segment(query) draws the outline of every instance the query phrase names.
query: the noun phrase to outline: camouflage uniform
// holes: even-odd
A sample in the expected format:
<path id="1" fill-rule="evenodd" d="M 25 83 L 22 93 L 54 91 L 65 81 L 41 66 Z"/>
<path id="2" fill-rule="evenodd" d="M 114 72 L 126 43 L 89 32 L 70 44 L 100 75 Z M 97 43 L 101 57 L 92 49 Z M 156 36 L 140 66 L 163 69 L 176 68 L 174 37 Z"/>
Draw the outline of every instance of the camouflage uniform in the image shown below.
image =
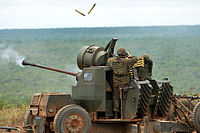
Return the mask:
<path id="1" fill-rule="evenodd" d="M 114 110 L 115 112 L 119 112 L 119 104 L 120 94 L 119 88 L 120 86 L 124 86 L 129 84 L 129 77 L 128 68 L 133 66 L 137 61 L 138 60 L 137 57 L 127 57 L 128 53 L 127 54 L 124 48 L 119 48 L 117 53 L 118 55 L 118 57 L 109 58 L 107 64 L 112 67 L 113 71 L 113 94 L 114 106 Z"/>
<path id="2" fill-rule="evenodd" d="M 138 78 L 141 80 L 150 80 L 152 75 L 152 72 L 153 62 L 148 55 L 144 55 L 140 57 L 139 60 L 142 58 L 144 58 L 144 67 L 139 67 L 137 68 L 138 74 Z"/>

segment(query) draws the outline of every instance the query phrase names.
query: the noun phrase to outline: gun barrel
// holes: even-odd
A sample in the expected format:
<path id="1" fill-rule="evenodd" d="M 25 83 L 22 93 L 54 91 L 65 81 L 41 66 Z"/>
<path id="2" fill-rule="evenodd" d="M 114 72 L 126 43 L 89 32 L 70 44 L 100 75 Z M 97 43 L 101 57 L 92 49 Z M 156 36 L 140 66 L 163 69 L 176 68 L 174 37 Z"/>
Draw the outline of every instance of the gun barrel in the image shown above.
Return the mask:
<path id="1" fill-rule="evenodd" d="M 22 61 L 22 65 L 27 65 L 40 68 L 49 70 L 62 73 L 67 74 L 72 76 L 76 76 L 77 78 L 77 73 L 73 72 L 70 72 L 57 69 L 49 67 L 36 64 L 30 63 L 24 60 Z"/>

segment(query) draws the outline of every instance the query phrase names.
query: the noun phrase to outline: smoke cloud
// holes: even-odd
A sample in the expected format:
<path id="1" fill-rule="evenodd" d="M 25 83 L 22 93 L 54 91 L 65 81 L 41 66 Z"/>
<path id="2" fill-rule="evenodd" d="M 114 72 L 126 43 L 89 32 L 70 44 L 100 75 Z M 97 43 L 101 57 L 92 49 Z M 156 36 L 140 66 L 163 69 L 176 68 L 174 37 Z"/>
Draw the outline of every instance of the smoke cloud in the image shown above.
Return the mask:
<path id="1" fill-rule="evenodd" d="M 67 64 L 65 68 L 67 71 L 76 72 L 80 72 L 80 70 L 77 65 L 78 64 Z"/>
<path id="2" fill-rule="evenodd" d="M 65 68 L 66 71 L 75 72 L 80 72 L 80 70 L 77 65 L 78 64 L 67 64 Z M 75 84 L 76 82 L 76 78 L 72 76 L 70 76 L 68 77 L 72 79 L 72 82 L 73 80 Z"/>
<path id="3" fill-rule="evenodd" d="M 25 58 L 24 56 L 20 55 L 17 51 L 12 48 L 12 46 L 5 46 L 4 44 L 0 44 L 0 59 L 7 63 L 17 63 L 15 64 L 21 67 L 23 67 L 22 62 Z"/>

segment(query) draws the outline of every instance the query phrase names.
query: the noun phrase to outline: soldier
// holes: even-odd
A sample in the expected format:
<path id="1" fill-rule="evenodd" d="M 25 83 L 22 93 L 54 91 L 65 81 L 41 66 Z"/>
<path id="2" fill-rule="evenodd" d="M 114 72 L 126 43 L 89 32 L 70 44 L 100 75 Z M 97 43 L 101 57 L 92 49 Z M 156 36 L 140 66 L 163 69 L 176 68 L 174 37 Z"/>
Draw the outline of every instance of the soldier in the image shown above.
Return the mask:
<path id="1" fill-rule="evenodd" d="M 137 61 L 138 60 L 137 57 L 128 55 L 128 54 L 124 48 L 119 48 L 117 52 L 118 57 L 109 58 L 107 64 L 112 67 L 113 71 L 113 94 L 114 106 L 115 118 L 117 118 L 117 115 L 119 111 L 120 90 L 119 89 L 120 86 L 128 86 L 129 84 L 129 77 L 128 68 L 133 66 Z"/>
<path id="2" fill-rule="evenodd" d="M 138 78 L 141 80 L 151 80 L 152 72 L 153 62 L 148 55 L 142 55 L 139 59 L 139 60 L 136 64 L 142 60 L 143 60 L 144 63 L 142 64 L 144 65 L 137 68 L 138 74 Z"/>

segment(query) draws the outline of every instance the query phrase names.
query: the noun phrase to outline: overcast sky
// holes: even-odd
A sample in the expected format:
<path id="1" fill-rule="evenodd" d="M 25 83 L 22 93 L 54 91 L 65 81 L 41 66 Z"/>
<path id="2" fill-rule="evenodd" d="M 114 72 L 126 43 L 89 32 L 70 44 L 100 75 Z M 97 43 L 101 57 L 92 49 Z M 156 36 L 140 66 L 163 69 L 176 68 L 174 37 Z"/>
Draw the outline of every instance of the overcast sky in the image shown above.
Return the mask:
<path id="1" fill-rule="evenodd" d="M 0 29 L 13 28 L 52 28 L 75 27 L 90 27 L 125 26 L 140 26 L 163 25 L 193 25 L 200 24 L 200 0 L 0 0 Z M 93 10 L 90 15 L 83 16 L 74 11 L 77 9 L 86 14 L 95 2 L 96 6 Z"/>

